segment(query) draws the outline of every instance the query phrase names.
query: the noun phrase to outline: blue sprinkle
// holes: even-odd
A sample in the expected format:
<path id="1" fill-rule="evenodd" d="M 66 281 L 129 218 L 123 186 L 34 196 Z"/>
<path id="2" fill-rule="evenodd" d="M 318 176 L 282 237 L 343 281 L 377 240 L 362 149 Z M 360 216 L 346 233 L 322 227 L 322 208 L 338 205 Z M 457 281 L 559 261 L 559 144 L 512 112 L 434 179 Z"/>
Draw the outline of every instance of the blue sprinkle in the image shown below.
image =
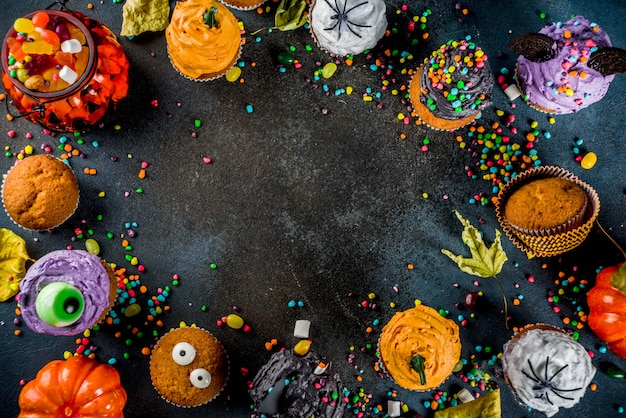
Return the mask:
<path id="1" fill-rule="evenodd" d="M 603 354 L 607 352 L 607 348 L 608 347 L 602 346 L 598 349 L 599 352 Z"/>
<path id="2" fill-rule="evenodd" d="M 112 365 L 116 364 L 117 360 L 117 359 L 113 357 L 111 358 L 106 362 L 110 365 Z"/>
<path id="3" fill-rule="evenodd" d="M 292 308 L 296 306 L 296 304 L 295 300 L 290 300 L 288 303 L 288 307 Z"/>
<path id="4" fill-rule="evenodd" d="M 583 144 L 585 142 L 581 139 L 579 139 L 576 141 L 576 145 L 580 145 L 579 146 Z"/>
<path id="5" fill-rule="evenodd" d="M 282 67 L 279 67 L 278 71 L 281 73 L 286 73 L 286 68 Z"/>
<path id="6" fill-rule="evenodd" d="M 551 133 L 547 131 L 546 130 L 543 134 L 546 139 L 550 139 L 551 137 Z"/>
<path id="7" fill-rule="evenodd" d="M 247 113 L 252 113 L 253 111 L 253 106 L 251 104 L 247 104 L 249 105 L 246 105 L 246 109 Z"/>
<path id="8" fill-rule="evenodd" d="M 376 71 L 378 68 L 378 66 L 374 64 L 371 64 L 369 68 L 371 69 L 369 70 Z"/>
<path id="9" fill-rule="evenodd" d="M 92 144 L 92 145 L 94 148 L 98 148 L 99 147 L 99 143 L 97 141 L 93 141 Z"/>
<path id="10" fill-rule="evenodd" d="M 300 300 L 297 302 L 298 307 L 304 307 L 304 302 Z"/>
<path id="11" fill-rule="evenodd" d="M 509 74 L 509 69 L 505 67 L 503 67 L 502 69 L 501 67 L 500 73 L 504 75 Z"/>
<path id="12" fill-rule="evenodd" d="M 65 144 L 68 140 L 69 139 L 65 136 L 63 136 L 59 138 L 59 142 L 62 144 Z"/>

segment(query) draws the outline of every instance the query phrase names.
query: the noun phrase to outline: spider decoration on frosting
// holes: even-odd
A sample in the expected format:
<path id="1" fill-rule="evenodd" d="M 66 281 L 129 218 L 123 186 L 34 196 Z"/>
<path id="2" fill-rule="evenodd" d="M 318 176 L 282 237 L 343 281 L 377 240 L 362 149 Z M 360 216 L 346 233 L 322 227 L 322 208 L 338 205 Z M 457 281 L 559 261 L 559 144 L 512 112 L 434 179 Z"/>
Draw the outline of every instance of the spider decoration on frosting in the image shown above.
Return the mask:
<path id="1" fill-rule="evenodd" d="M 535 370 L 529 358 L 527 361 L 530 368 L 530 374 L 522 368 L 522 373 L 528 378 L 537 383 L 531 388 L 538 393 L 535 397 L 541 399 L 545 398 L 548 403 L 553 404 L 553 403 L 549 396 L 550 392 L 559 397 L 566 400 L 574 400 L 574 398 L 568 397 L 563 395 L 562 392 L 573 392 L 581 390 L 582 387 L 567 389 L 556 388 L 552 381 L 556 376 L 570 365 L 566 364 L 554 372 L 551 377 L 548 377 L 548 370 L 550 357 L 547 355 L 545 366 L 545 372 L 544 377 L 540 377 Z"/>
<path id="2" fill-rule="evenodd" d="M 365 5 L 369 2 L 365 1 L 360 3 L 354 6 L 347 10 L 346 9 L 348 1 L 346 0 L 343 4 L 341 10 L 337 0 L 336 0 L 334 5 L 328 0 L 324 0 L 328 5 L 336 14 L 329 18 L 333 19 L 337 21 L 331 26 L 324 29 L 328 31 L 334 31 L 337 27 L 338 33 L 337 41 L 341 38 L 341 33 L 342 27 L 345 21 L 346 27 L 355 35 L 360 38 L 362 38 L 360 34 L 356 32 L 353 26 L 363 28 L 371 27 L 371 25 L 364 25 L 353 22 L 349 19 L 349 13 L 355 9 Z"/>

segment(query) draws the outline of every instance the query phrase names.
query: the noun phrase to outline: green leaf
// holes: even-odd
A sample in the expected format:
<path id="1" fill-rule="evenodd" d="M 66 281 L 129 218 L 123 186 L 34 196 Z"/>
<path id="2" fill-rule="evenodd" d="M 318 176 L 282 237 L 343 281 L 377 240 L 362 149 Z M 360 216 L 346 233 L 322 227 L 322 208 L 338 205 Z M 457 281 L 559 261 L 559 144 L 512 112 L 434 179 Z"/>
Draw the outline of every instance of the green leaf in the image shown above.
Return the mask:
<path id="1" fill-rule="evenodd" d="M 419 375 L 420 379 L 420 383 L 421 385 L 425 385 L 426 383 L 426 379 L 424 371 L 425 363 L 425 358 L 418 354 L 416 354 L 411 360 L 410 364 L 412 369 L 414 369 Z"/>
<path id="2" fill-rule="evenodd" d="M 304 14 L 307 8 L 306 0 L 281 0 L 276 12 L 275 19 L 275 27 L 281 31 L 294 30 L 306 24 L 307 18 Z"/>
<path id="3" fill-rule="evenodd" d="M 13 232 L 7 229 L 1 228 L 0 231 L 0 302 L 6 301 L 17 293 L 19 289 L 19 283 L 23 278 L 26 272 L 25 264 L 27 260 L 33 261 L 27 253 L 25 241 Z"/>
<path id="4" fill-rule="evenodd" d="M 463 272 L 484 278 L 494 277 L 501 271 L 503 264 L 509 259 L 502 248 L 500 239 L 501 233 L 497 229 L 495 232 L 495 240 L 489 248 L 485 244 L 479 231 L 460 215 L 458 211 L 453 211 L 464 226 L 462 236 L 463 242 L 470 248 L 471 258 L 467 258 L 460 255 L 456 255 L 444 248 L 440 251 L 454 261 Z"/>
<path id="5" fill-rule="evenodd" d="M 626 262 L 621 264 L 621 265 L 611 278 L 610 283 L 616 289 L 625 294 L 626 294 Z"/>

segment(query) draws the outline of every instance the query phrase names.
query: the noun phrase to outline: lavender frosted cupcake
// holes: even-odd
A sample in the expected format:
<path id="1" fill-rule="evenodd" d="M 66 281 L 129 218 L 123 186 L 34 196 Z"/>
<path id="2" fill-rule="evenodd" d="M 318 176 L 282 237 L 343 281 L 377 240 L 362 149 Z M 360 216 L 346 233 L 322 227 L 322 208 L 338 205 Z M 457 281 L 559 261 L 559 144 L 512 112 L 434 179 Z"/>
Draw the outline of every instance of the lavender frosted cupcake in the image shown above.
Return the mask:
<path id="1" fill-rule="evenodd" d="M 38 333 L 69 336 L 81 333 L 103 320 L 115 300 L 117 292 L 117 282 L 114 272 L 97 256 L 82 250 L 58 250 L 47 254 L 35 262 L 28 270 L 24 278 L 20 283 L 18 298 L 23 320 L 30 329 Z"/>

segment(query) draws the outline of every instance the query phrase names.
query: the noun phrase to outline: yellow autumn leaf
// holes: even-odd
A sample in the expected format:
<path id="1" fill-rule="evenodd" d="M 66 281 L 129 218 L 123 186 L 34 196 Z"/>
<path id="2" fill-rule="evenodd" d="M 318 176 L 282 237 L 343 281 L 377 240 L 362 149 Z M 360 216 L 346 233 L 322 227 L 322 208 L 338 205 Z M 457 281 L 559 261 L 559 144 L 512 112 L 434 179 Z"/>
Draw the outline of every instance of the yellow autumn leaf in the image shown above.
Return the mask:
<path id="1" fill-rule="evenodd" d="M 35 261 L 27 254 L 25 241 L 19 236 L 13 232 L 4 228 L 0 228 L 0 302 L 3 302 L 16 295 L 19 290 L 19 283 L 23 278 L 26 272 L 26 261 Z"/>

